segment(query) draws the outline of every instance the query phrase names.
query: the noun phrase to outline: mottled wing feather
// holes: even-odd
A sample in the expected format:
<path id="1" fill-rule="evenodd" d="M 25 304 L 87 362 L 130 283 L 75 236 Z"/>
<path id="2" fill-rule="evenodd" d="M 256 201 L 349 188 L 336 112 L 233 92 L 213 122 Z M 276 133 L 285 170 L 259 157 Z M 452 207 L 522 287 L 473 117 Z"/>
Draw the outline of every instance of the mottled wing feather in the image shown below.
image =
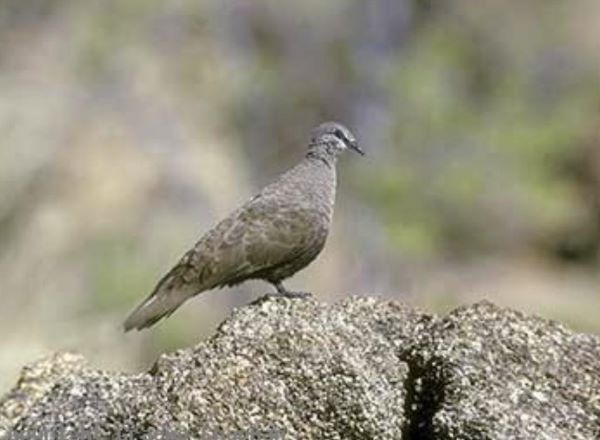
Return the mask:
<path id="1" fill-rule="evenodd" d="M 181 261 L 186 268 L 180 275 L 184 283 L 198 283 L 198 292 L 218 286 L 232 285 L 281 265 L 300 257 L 314 247 L 315 241 L 319 237 L 317 223 L 313 219 L 314 213 L 310 210 L 301 208 L 296 205 L 279 203 L 267 197 L 256 197 L 206 234 Z"/>

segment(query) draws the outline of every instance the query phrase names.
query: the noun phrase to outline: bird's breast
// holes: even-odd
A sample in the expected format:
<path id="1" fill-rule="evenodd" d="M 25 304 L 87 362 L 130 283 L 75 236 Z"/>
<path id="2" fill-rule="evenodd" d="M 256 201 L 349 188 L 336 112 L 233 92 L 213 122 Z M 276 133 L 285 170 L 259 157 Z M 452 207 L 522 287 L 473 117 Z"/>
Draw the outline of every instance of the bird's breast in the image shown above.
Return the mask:
<path id="1" fill-rule="evenodd" d="M 289 218 L 289 215 L 296 217 L 309 229 L 321 234 L 323 229 L 327 231 L 332 220 L 336 188 L 336 177 L 335 168 L 320 161 L 306 160 L 291 171 L 277 188 L 277 199 L 285 205 L 281 207 L 284 211 L 290 210 L 285 216 Z"/>

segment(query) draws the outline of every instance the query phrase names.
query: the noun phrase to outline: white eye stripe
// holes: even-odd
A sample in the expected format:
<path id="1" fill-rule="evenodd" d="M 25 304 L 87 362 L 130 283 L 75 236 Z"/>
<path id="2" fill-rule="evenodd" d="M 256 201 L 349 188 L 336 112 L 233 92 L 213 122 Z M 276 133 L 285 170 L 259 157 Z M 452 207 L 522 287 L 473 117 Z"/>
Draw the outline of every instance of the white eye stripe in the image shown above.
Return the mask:
<path id="1" fill-rule="evenodd" d="M 341 129 L 340 130 L 339 128 L 334 131 L 334 136 L 341 140 L 347 147 L 350 143 L 350 140 Z"/>

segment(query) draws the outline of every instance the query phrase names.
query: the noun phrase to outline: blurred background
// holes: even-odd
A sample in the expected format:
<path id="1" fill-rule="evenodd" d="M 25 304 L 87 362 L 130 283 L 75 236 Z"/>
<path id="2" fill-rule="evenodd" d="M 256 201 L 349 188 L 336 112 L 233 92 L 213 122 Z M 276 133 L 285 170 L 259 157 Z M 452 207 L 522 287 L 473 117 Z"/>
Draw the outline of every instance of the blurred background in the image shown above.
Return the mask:
<path id="1" fill-rule="evenodd" d="M 337 119 L 350 127 L 368 153 L 366 159 L 347 154 L 341 161 L 337 208 L 332 236 L 318 261 L 287 283 L 292 288 L 314 291 L 325 302 L 356 294 L 395 298 L 436 313 L 481 299 L 559 320 L 580 331 L 600 332 L 600 1 L 526 1 L 310 0 L 299 2 L 224 0 L 0 0 L 0 391 L 8 389 L 22 364 L 59 349 L 80 350 L 99 367 L 133 371 L 147 368 L 159 353 L 191 345 L 208 336 L 233 309 L 272 289 L 259 281 L 205 294 L 187 303 L 174 317 L 145 332 L 123 335 L 120 326 L 127 313 L 150 292 L 158 279 L 205 230 L 302 157 L 310 128 L 324 119 Z"/>

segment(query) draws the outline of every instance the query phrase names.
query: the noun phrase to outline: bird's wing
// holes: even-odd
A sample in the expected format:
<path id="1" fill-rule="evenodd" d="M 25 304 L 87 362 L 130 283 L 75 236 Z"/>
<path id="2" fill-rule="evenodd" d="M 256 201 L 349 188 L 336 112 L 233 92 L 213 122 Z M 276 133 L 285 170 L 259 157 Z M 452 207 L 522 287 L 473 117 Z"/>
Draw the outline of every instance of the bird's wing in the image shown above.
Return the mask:
<path id="1" fill-rule="evenodd" d="M 282 264 L 301 255 L 314 244 L 316 233 L 316 224 L 313 211 L 291 203 L 279 202 L 267 196 L 257 196 L 212 230 L 195 246 L 188 258 L 192 261 L 191 265 L 195 270 L 191 277 L 198 276 L 204 289 L 220 286 L 235 284 L 248 278 L 254 274 Z"/>

